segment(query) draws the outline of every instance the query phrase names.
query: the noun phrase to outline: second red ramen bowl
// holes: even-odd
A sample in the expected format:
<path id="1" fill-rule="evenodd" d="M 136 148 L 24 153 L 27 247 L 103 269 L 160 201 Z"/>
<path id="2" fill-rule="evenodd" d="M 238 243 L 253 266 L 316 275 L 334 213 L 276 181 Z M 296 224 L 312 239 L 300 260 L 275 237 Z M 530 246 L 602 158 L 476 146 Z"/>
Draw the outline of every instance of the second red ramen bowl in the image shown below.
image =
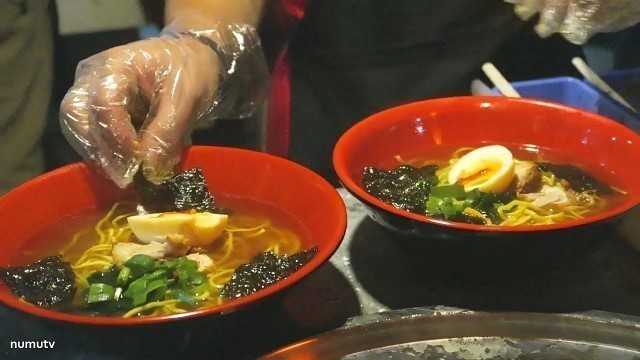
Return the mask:
<path id="1" fill-rule="evenodd" d="M 258 152 L 230 148 L 195 146 L 188 149 L 181 166 L 185 169 L 196 167 L 201 168 L 210 191 L 219 203 L 224 204 L 226 198 L 238 204 L 244 202 L 258 204 L 263 208 L 276 210 L 299 236 L 304 248 L 317 247 L 318 251 L 311 261 L 286 278 L 250 295 L 215 306 L 179 314 L 128 318 L 73 314 L 40 307 L 22 301 L 11 293 L 5 285 L 0 282 L 0 300 L 3 304 L 40 317 L 79 324 L 100 325 L 137 325 L 161 323 L 211 315 L 220 315 L 260 301 L 289 287 L 304 278 L 329 259 L 341 242 L 346 228 L 346 211 L 343 201 L 335 188 L 318 175 L 307 169 L 288 160 Z M 34 239 L 41 238 L 42 232 L 75 216 L 97 209 L 111 207 L 116 201 L 136 199 L 132 191 L 123 191 L 82 163 L 76 163 L 43 175 L 17 188 L 0 198 L 0 226 L 3 238 L 0 242 L 0 267 L 20 265 L 21 253 L 34 247 Z"/>
<path id="2" fill-rule="evenodd" d="M 536 100 L 501 97 L 456 97 L 429 100 L 407 104 L 383 111 L 361 121 L 344 133 L 335 146 L 333 157 L 334 166 L 340 181 L 348 191 L 364 203 L 375 221 L 394 231 L 412 236 L 447 239 L 477 237 L 510 237 L 557 234 L 569 229 L 583 229 L 584 225 L 600 223 L 604 220 L 616 218 L 640 203 L 640 135 L 612 120 L 590 112 L 558 104 Z M 468 224 L 432 218 L 399 209 L 372 196 L 363 187 L 363 168 L 370 166 L 388 170 L 398 165 L 397 155 L 404 159 L 419 158 L 435 159 L 448 157 L 455 149 L 463 147 L 477 147 L 494 144 L 507 146 L 516 156 L 541 158 L 551 162 L 580 166 L 601 181 L 628 192 L 625 196 L 603 212 L 581 219 L 546 225 L 497 226 Z"/>

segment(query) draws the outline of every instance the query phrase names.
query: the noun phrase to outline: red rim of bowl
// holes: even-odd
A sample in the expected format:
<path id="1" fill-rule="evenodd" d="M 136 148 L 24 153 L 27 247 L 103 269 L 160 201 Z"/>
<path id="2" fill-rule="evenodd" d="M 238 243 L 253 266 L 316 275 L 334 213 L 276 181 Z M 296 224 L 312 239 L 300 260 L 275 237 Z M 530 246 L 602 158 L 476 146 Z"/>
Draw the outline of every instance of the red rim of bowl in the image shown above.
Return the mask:
<path id="1" fill-rule="evenodd" d="M 398 216 L 403 217 L 422 223 L 449 227 L 455 229 L 472 231 L 510 233 L 535 232 L 565 229 L 592 223 L 619 215 L 640 204 L 640 199 L 629 198 L 612 208 L 596 215 L 580 219 L 545 225 L 519 225 L 511 226 L 479 225 L 456 222 L 432 218 L 399 209 L 374 197 L 363 189 L 350 174 L 346 160 L 351 148 L 357 145 L 356 135 L 367 130 L 375 124 L 375 128 L 383 128 L 391 125 L 397 121 L 397 117 L 384 115 L 392 114 L 407 106 L 413 106 L 417 104 L 441 101 L 453 101 L 472 98 L 480 101 L 495 102 L 497 97 L 500 101 L 521 102 L 567 110 L 585 112 L 585 110 L 561 104 L 546 101 L 520 98 L 510 98 L 490 96 L 466 96 L 460 97 L 433 99 L 414 102 L 384 110 L 368 117 L 349 128 L 339 139 L 334 148 L 333 155 L 334 168 L 340 181 L 346 189 L 365 202 Z M 628 128 L 610 119 L 594 113 L 593 120 L 604 123 L 608 126 L 617 127 L 632 134 L 640 141 L 640 136 Z"/>
<path id="2" fill-rule="evenodd" d="M 6 305 L 33 315 L 49 319 L 77 324 L 118 326 L 119 325 L 146 325 L 171 322 L 178 320 L 229 314 L 246 306 L 254 304 L 292 285 L 305 277 L 322 265 L 335 253 L 343 238 L 346 230 L 347 216 L 343 200 L 333 186 L 317 174 L 298 164 L 280 157 L 249 150 L 206 146 L 191 146 L 192 151 L 207 148 L 215 148 L 219 151 L 226 151 L 251 153 L 255 156 L 262 157 L 267 161 L 286 163 L 289 166 L 294 167 L 310 176 L 315 177 L 331 204 L 336 210 L 340 209 L 331 242 L 325 247 L 319 250 L 311 261 L 288 277 L 253 294 L 212 307 L 190 311 L 179 314 L 125 318 L 115 317 L 78 315 L 51 310 L 28 303 L 21 300 L 10 292 L 0 292 L 0 301 Z M 40 182 L 46 182 L 49 178 L 76 168 L 87 168 L 86 163 L 75 163 L 54 170 L 38 177 L 14 189 L 10 193 L 27 191 L 31 185 Z"/>

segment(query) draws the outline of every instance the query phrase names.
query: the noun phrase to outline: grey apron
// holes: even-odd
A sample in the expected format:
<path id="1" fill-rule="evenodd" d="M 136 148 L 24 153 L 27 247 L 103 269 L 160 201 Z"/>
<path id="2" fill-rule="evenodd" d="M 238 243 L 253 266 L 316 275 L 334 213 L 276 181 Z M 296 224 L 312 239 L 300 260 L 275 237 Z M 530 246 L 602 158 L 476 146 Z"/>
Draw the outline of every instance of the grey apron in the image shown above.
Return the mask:
<path id="1" fill-rule="evenodd" d="M 29 179 L 42 173 L 44 169 L 44 161 L 40 141 L 45 124 L 50 97 L 52 82 L 52 66 L 53 60 L 52 33 L 48 9 L 48 0 L 6 0 L 0 2 L 0 195 Z"/>

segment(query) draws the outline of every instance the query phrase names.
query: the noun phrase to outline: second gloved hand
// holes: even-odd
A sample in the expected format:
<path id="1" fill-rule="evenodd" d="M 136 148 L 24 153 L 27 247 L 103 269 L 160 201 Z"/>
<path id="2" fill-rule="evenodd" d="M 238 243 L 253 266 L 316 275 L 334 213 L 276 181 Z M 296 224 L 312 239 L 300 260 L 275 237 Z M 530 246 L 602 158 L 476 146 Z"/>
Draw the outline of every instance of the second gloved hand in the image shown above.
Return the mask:
<path id="1" fill-rule="evenodd" d="M 572 43 L 580 45 L 585 44 L 595 33 L 617 31 L 633 25 L 640 22 L 640 1 L 636 0 L 504 0 L 516 5 L 516 13 L 522 17 L 528 17 L 535 13 L 540 13 L 540 18 L 534 30 L 542 37 L 547 37 L 555 33 L 559 33 Z"/>

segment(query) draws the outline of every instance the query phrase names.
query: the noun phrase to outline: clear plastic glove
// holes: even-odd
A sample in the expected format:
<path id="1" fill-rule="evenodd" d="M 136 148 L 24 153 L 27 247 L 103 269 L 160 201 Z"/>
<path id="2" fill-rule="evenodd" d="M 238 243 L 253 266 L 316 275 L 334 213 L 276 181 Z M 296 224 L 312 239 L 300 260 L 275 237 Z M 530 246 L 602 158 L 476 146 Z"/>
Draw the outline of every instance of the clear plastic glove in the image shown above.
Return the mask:
<path id="1" fill-rule="evenodd" d="M 61 106 L 60 121 L 67 140 L 87 160 L 98 165 L 120 188 L 129 185 L 140 166 L 148 180 L 159 182 L 172 175 L 174 166 L 179 162 L 184 144 L 194 127 L 210 125 L 216 118 L 237 118 L 249 116 L 265 99 L 268 81 L 268 71 L 258 37 L 254 29 L 247 25 L 221 25 L 212 30 L 175 33 L 166 30 L 161 36 L 110 49 L 84 60 L 77 66 L 75 83 L 65 97 Z"/>
<path id="2" fill-rule="evenodd" d="M 540 14 L 538 23 L 535 27 L 535 31 L 542 37 L 547 37 L 555 33 L 559 33 L 572 43 L 583 46 L 595 33 L 617 31 L 636 24 L 640 21 L 640 0 L 503 0 L 509 3 L 515 4 L 515 11 L 522 19 L 527 19 L 536 13 Z"/>

